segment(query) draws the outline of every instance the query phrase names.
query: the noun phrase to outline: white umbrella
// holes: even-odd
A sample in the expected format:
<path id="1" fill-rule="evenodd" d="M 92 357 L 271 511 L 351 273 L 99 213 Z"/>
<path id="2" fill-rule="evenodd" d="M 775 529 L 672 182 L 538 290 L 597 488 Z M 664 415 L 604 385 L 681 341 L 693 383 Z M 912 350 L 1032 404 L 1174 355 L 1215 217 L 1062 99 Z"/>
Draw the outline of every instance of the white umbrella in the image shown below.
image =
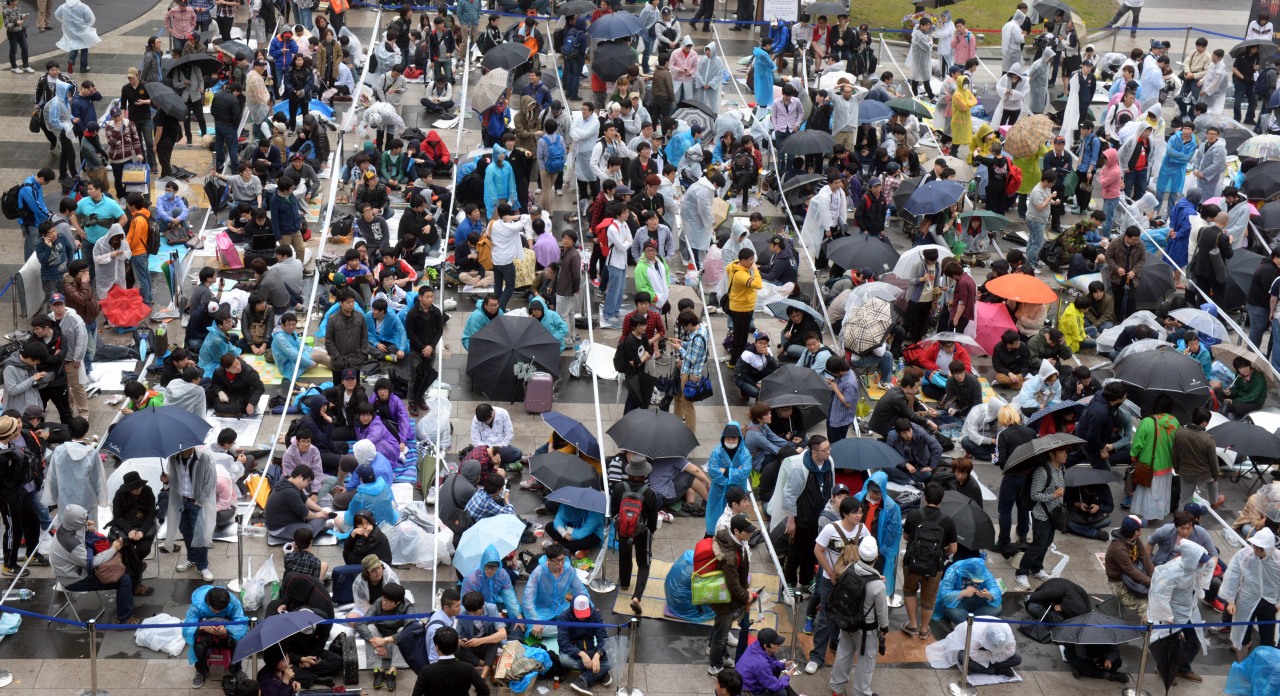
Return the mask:
<path id="1" fill-rule="evenodd" d="M 835 72 L 825 73 L 819 77 L 819 89 L 833 90 L 840 79 L 845 77 L 851 85 L 856 85 L 858 80 L 856 76 L 848 72 L 842 71 L 833 71 Z"/>
<path id="2" fill-rule="evenodd" d="M 888 283 L 880 281 L 873 281 L 853 288 L 846 298 L 844 310 L 846 314 L 856 307 L 873 298 L 880 299 L 891 303 L 903 294 L 904 290 Z"/>
<path id="3" fill-rule="evenodd" d="M 916 264 L 920 262 L 924 251 L 928 249 L 937 249 L 939 262 L 948 257 L 953 257 L 954 253 L 947 247 L 935 244 L 927 244 L 912 248 L 902 254 L 893 270 L 893 274 L 910 282 L 915 280 L 911 275 Z"/>
<path id="4" fill-rule="evenodd" d="M 944 156 L 936 159 L 942 159 L 946 161 L 946 166 L 952 169 L 956 172 L 956 180 L 963 183 L 967 183 L 971 181 L 975 178 L 975 173 L 973 167 L 962 160 L 951 156 Z"/>
<path id="5" fill-rule="evenodd" d="M 1125 358 L 1132 354 L 1170 347 L 1168 343 L 1160 339 L 1142 339 L 1132 343 L 1119 352 L 1113 366 L 1118 364 Z"/>
<path id="6" fill-rule="evenodd" d="M 952 332 L 939 332 L 924 338 L 922 342 L 954 342 L 963 343 L 972 346 L 985 353 L 986 351 L 974 338 L 962 333 Z"/>
<path id="7" fill-rule="evenodd" d="M 1209 313 L 1199 309 L 1189 308 L 1184 308 L 1170 311 L 1170 316 L 1196 331 L 1221 341 L 1227 339 L 1227 332 L 1220 322 Z"/>
<path id="8" fill-rule="evenodd" d="M 1077 290 L 1081 292 L 1087 292 L 1090 284 L 1094 281 L 1102 281 L 1102 276 L 1100 272 L 1098 273 L 1093 273 L 1076 276 L 1072 278 L 1066 278 L 1065 275 L 1061 276 L 1055 276 L 1055 278 L 1060 284 Z"/>

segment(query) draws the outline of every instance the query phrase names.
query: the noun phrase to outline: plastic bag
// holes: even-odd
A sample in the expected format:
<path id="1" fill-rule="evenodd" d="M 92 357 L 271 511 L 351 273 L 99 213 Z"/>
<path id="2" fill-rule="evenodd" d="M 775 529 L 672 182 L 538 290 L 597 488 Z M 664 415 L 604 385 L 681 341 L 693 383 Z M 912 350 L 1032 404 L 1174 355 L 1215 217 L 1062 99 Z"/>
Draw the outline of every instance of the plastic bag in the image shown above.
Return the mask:
<path id="1" fill-rule="evenodd" d="M 452 431 L 450 421 L 452 406 L 447 389 L 432 389 L 427 396 L 425 404 L 427 408 L 426 414 L 419 420 L 416 429 L 416 435 L 419 443 L 431 443 L 436 445 L 438 450 L 446 452 L 451 450 Z"/>
<path id="2" fill-rule="evenodd" d="M 714 611 L 708 606 L 695 606 L 692 601 L 691 585 L 693 570 L 693 550 L 684 553 L 667 574 L 665 582 L 666 609 L 674 616 L 687 621 L 700 623 L 714 618 Z"/>
<path id="3" fill-rule="evenodd" d="M 536 679 L 548 669 L 552 668 L 552 663 L 548 651 L 543 648 L 529 646 L 525 646 L 524 651 L 524 657 L 534 659 L 540 661 L 545 668 L 540 671 L 531 671 L 517 681 L 508 684 L 508 688 L 514 693 L 524 693 Z"/>
<path id="4" fill-rule="evenodd" d="M 142 647 L 176 657 L 182 653 L 187 647 L 180 628 L 145 628 L 135 631 L 135 643 Z M 141 625 L 156 624 L 162 625 L 181 623 L 183 619 L 164 613 L 143 620 Z"/>
<path id="5" fill-rule="evenodd" d="M 11 613 L 5 613 L 0 616 L 0 636 L 11 635 L 17 632 L 22 622 L 22 615 Z"/>
<path id="6" fill-rule="evenodd" d="M 1237 696 L 1269 696 L 1280 693 L 1280 650 L 1267 646 L 1262 646 L 1254 649 L 1244 661 L 1233 664 L 1223 692 Z"/>
<path id="7" fill-rule="evenodd" d="M 252 575 L 252 558 L 246 560 L 250 578 L 245 584 L 241 594 L 241 602 L 243 609 L 247 612 L 255 611 L 261 607 L 263 598 L 263 588 L 256 577 Z"/>
<path id="8" fill-rule="evenodd" d="M 449 564 L 454 551 L 452 533 L 448 528 L 441 526 L 436 534 L 429 532 L 421 526 L 411 511 L 413 507 L 408 507 L 402 512 L 407 512 L 396 525 L 389 530 L 383 529 L 389 540 L 393 556 L 393 565 L 411 564 L 424 569 L 432 569 L 439 563 Z M 420 506 L 422 501 L 417 501 Z"/>
<path id="9" fill-rule="evenodd" d="M 245 611 L 256 611 L 264 602 L 273 600 L 278 596 L 279 584 L 279 577 L 274 567 L 273 556 L 269 556 L 267 560 L 245 585 L 241 600 Z M 253 573 L 250 559 L 249 564 L 249 572 Z"/>

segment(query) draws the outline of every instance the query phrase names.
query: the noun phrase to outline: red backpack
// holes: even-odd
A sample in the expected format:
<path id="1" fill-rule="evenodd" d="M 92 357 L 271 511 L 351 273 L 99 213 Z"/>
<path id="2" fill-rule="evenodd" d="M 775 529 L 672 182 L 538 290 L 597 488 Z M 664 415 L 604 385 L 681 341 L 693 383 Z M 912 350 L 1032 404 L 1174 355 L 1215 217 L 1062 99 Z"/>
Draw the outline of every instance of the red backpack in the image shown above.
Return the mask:
<path id="1" fill-rule="evenodd" d="M 1016 165 L 1009 158 L 1009 170 L 1006 188 L 1006 196 L 1011 196 L 1017 193 L 1021 185 L 1023 178 L 1023 174 L 1021 168 Z"/>
<path id="2" fill-rule="evenodd" d="M 624 492 L 621 498 L 617 518 L 617 531 L 619 540 L 632 541 L 646 530 L 647 524 L 643 515 L 643 495 L 648 489 L 648 485 L 642 485 L 638 490 L 632 491 L 629 483 L 623 482 Z"/>
<path id="3" fill-rule="evenodd" d="M 700 541 L 695 544 L 693 565 L 693 572 L 697 574 L 705 574 L 718 570 L 718 561 L 714 553 L 714 537 L 709 537 Z"/>

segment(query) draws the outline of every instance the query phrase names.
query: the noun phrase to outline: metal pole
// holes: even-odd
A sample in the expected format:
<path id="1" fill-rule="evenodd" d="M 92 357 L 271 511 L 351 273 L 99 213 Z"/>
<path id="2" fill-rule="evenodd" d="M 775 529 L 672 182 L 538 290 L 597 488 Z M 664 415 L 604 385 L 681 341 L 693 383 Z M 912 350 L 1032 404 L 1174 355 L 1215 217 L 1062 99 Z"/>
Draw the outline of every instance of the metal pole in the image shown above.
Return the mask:
<path id="1" fill-rule="evenodd" d="M 976 696 L 976 689 L 968 685 L 967 680 L 969 666 L 970 648 L 972 641 L 974 619 L 974 615 L 970 613 L 967 618 L 966 625 L 966 633 L 964 655 L 961 678 L 958 682 L 954 682 L 948 685 L 948 691 L 951 696 Z"/>
<path id="2" fill-rule="evenodd" d="M 629 659 L 627 683 L 627 692 L 628 696 L 634 695 L 634 673 L 636 646 L 640 621 L 638 617 L 631 617 L 629 621 L 630 627 L 630 640 Z"/>
<path id="3" fill-rule="evenodd" d="M 1119 31 L 1118 27 L 1112 29 L 1112 39 L 1111 52 L 1115 52 L 1116 48 L 1116 44 L 1118 32 Z"/>
<path id="4" fill-rule="evenodd" d="M 98 682 L 96 665 L 97 655 L 97 648 L 96 619 L 90 619 L 87 623 L 86 627 L 89 634 L 89 655 L 90 667 L 91 689 L 86 691 L 83 696 L 106 696 L 106 692 L 98 690 Z"/>
<path id="5" fill-rule="evenodd" d="M 249 674 L 256 676 L 258 672 L 258 665 L 257 657 L 258 653 L 254 652 L 251 656 L 251 669 Z M 249 630 L 251 631 L 255 629 L 258 622 L 258 617 L 254 616 L 249 618 Z"/>
<path id="6" fill-rule="evenodd" d="M 792 604 L 793 615 L 792 618 L 792 624 L 793 630 L 791 638 L 791 656 L 792 660 L 798 663 L 802 661 L 804 654 L 797 639 L 797 633 L 799 622 L 799 616 L 800 598 L 798 590 L 795 594 L 795 600 Z M 750 636 L 740 635 L 739 640 L 747 640 Z M 747 609 L 749 612 L 749 604 Z"/>
<path id="7" fill-rule="evenodd" d="M 1145 672 L 1149 650 L 1152 625 L 1148 620 L 1146 626 L 1146 630 L 1144 636 L 1144 640 L 1139 669 L 1136 678 L 1135 687 L 1122 689 L 1122 696 L 1150 696 L 1150 694 L 1142 689 L 1143 679 Z"/>
<path id="8" fill-rule="evenodd" d="M 1189 46 L 1189 40 L 1192 27 L 1189 25 L 1186 29 L 1186 34 L 1184 39 L 1183 58 L 1184 66 L 1189 54 L 1188 52 Z"/>

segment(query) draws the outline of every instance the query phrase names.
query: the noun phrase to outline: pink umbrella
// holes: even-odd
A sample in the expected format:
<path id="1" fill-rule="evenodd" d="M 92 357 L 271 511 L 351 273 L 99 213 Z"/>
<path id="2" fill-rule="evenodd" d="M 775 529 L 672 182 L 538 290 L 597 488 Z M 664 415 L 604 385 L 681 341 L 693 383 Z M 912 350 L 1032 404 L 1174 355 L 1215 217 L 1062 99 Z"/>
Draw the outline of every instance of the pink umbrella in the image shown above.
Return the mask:
<path id="1" fill-rule="evenodd" d="M 1004 303 L 990 303 L 978 302 L 975 307 L 976 315 L 976 340 L 988 354 L 993 354 L 996 346 L 1001 342 L 1001 338 L 1004 332 L 1011 329 L 1016 330 L 1015 325 Z"/>
<path id="2" fill-rule="evenodd" d="M 1207 205 L 1212 204 L 1221 207 L 1223 204 L 1224 199 L 1220 196 L 1219 197 L 1215 197 L 1203 202 L 1203 205 Z M 1252 202 L 1248 202 L 1251 216 L 1255 216 L 1260 214 L 1256 206 Z"/>

